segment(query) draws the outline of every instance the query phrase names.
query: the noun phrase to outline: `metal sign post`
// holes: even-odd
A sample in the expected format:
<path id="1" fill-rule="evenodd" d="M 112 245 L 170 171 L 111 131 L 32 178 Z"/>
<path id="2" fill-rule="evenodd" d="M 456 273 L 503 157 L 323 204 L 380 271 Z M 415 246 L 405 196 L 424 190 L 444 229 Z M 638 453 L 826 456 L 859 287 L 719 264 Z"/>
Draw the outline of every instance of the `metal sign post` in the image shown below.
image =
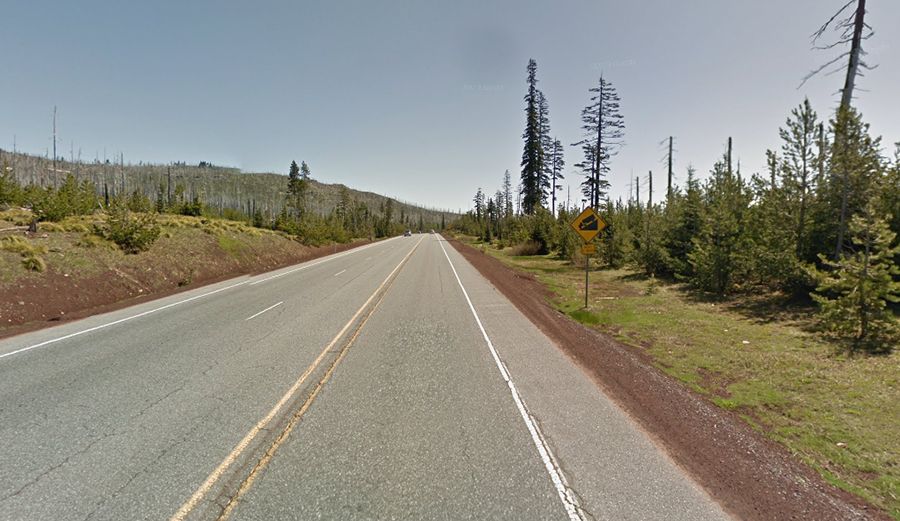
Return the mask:
<path id="1" fill-rule="evenodd" d="M 590 256 L 596 253 L 596 246 L 590 243 L 607 225 L 598 213 L 592 208 L 588 207 L 570 224 L 583 240 L 585 244 L 581 247 L 581 252 L 585 257 L 585 309 L 588 309 L 589 279 L 589 262 Z"/>

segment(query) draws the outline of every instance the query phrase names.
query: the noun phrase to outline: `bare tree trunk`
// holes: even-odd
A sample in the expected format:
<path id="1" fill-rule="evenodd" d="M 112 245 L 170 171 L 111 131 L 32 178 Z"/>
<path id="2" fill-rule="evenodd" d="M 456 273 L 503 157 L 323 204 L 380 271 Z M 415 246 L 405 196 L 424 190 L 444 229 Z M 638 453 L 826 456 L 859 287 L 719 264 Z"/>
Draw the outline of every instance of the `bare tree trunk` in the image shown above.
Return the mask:
<path id="1" fill-rule="evenodd" d="M 732 137 L 729 136 L 727 146 L 727 170 L 729 178 L 732 176 Z"/>
<path id="2" fill-rule="evenodd" d="M 667 194 L 667 198 L 671 198 L 672 194 L 673 167 L 673 138 L 671 135 L 669 138 L 668 155 L 668 175 Z"/>
<path id="3" fill-rule="evenodd" d="M 652 171 L 653 170 L 649 171 L 649 188 L 648 209 L 652 207 L 653 201 L 652 203 L 653 187 L 653 178 Z"/>
<path id="4" fill-rule="evenodd" d="M 598 99 L 597 136 L 597 141 L 595 157 L 594 180 L 590 206 L 596 208 L 599 206 L 599 185 L 601 162 L 602 119 L 603 111 L 603 82 L 601 77 Z"/>
<path id="5" fill-rule="evenodd" d="M 858 3 L 854 19 L 854 28 L 849 58 L 849 62 L 840 104 L 841 109 L 848 109 L 852 99 L 852 95 L 859 66 L 860 60 L 862 35 L 865 24 L 864 20 L 866 0 L 858 0 Z"/>
<path id="6" fill-rule="evenodd" d="M 57 147 L 56 149 L 57 135 L 56 123 L 57 113 L 57 108 L 58 107 L 54 106 L 53 111 L 52 129 L 53 135 L 53 157 L 52 162 L 54 173 L 54 175 L 57 168 Z"/>
<path id="7" fill-rule="evenodd" d="M 635 189 L 636 203 L 638 208 L 641 208 L 640 197 L 639 180 L 639 176 L 635 176 L 635 182 L 636 184 Z"/>

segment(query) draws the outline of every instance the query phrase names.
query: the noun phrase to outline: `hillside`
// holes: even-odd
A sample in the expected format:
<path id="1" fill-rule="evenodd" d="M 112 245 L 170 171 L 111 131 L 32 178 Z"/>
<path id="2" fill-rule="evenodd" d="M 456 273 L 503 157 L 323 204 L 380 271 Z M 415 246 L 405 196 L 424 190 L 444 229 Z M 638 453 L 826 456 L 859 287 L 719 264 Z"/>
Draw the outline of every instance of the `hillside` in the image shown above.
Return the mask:
<path id="1" fill-rule="evenodd" d="M 264 272 L 356 246 L 361 242 L 314 247 L 304 245 L 284 233 L 251 227 L 242 222 L 165 214 L 157 217 L 161 234 L 148 250 L 137 254 L 128 254 L 111 242 L 91 233 L 93 226 L 104 219 L 101 214 L 69 217 L 58 223 L 40 222 L 37 233 L 30 234 L 11 229 L 32 222 L 31 212 L 23 208 L 0 211 L 0 295 L 0 337 L 135 303 L 140 299 L 152 298 L 243 274 Z M 37 259 L 38 268 L 29 264 L 30 258 Z"/>
<path id="2" fill-rule="evenodd" d="M 57 161 L 55 168 L 51 159 L 32 155 L 0 150 L 0 162 L 20 185 L 58 186 L 70 172 L 79 180 L 90 180 L 100 195 L 106 190 L 111 197 L 122 194 L 129 195 L 138 190 L 153 201 L 161 189 L 168 197 L 181 189 L 185 198 L 189 200 L 199 197 L 204 204 L 221 212 L 231 210 L 249 216 L 256 208 L 268 215 L 276 215 L 282 210 L 288 180 L 286 175 L 270 173 L 246 173 L 236 168 L 216 166 L 205 163 L 195 166 L 177 162 L 169 165 L 103 162 Z M 340 184 L 324 183 L 313 178 L 310 184 L 309 209 L 322 217 L 329 215 L 339 203 L 342 191 L 346 190 L 349 197 L 366 206 L 371 212 L 376 213 L 390 200 L 396 217 L 412 227 L 421 222 L 432 225 L 453 220 L 456 216 L 455 212 L 415 205 L 375 193 L 355 190 Z"/>

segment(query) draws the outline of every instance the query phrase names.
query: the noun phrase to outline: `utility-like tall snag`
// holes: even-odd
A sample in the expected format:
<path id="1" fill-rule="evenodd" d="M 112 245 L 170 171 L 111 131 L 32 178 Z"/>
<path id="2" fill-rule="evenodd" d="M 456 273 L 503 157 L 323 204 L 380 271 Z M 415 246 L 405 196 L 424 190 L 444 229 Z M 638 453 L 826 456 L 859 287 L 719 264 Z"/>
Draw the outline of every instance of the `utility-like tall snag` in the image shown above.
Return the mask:
<path id="1" fill-rule="evenodd" d="M 869 66 L 863 59 L 866 53 L 862 46 L 862 42 L 874 35 L 874 31 L 865 21 L 865 8 L 866 0 L 849 0 L 812 35 L 813 49 L 827 50 L 850 43 L 850 49 L 841 53 L 804 77 L 801 86 L 808 80 L 829 67 L 846 59 L 848 60 L 844 85 L 841 91 L 840 109 L 844 110 L 850 107 L 857 76 L 863 76 L 859 69 L 872 70 L 875 66 Z M 840 35 L 837 41 L 824 45 L 818 45 L 818 41 L 829 28 L 839 31 Z M 843 18 L 838 18 L 855 4 L 856 6 L 852 13 Z M 827 73 L 837 72 L 841 68 L 837 68 Z"/>
<path id="2" fill-rule="evenodd" d="M 668 170 L 667 198 L 671 197 L 672 193 L 673 169 L 673 138 L 674 137 L 670 136 L 668 142 L 668 155 L 667 153 Z"/>

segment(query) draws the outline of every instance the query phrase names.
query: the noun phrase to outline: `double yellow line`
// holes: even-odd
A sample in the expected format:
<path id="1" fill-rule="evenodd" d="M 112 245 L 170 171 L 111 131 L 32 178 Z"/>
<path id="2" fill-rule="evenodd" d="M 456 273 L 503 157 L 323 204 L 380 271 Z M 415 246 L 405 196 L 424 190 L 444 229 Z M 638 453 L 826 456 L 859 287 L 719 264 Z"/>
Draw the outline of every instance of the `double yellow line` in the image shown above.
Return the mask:
<path id="1" fill-rule="evenodd" d="M 244 437 L 170 519 L 170 521 L 183 521 L 201 502 L 255 439 L 279 414 L 286 405 L 294 399 L 307 379 L 319 366 L 331 351 L 358 320 L 362 317 L 352 334 L 343 345 L 338 354 L 302 405 L 295 411 L 282 431 L 272 442 L 250 472 L 243 480 L 235 493 L 228 501 L 218 519 L 223 520 L 228 518 L 244 494 L 249 490 L 260 471 L 264 469 L 316 398 L 354 342 L 367 322 L 384 298 L 397 273 L 417 249 L 424 238 L 419 240 L 369 297 L 364 303 L 271 409 Z"/>

